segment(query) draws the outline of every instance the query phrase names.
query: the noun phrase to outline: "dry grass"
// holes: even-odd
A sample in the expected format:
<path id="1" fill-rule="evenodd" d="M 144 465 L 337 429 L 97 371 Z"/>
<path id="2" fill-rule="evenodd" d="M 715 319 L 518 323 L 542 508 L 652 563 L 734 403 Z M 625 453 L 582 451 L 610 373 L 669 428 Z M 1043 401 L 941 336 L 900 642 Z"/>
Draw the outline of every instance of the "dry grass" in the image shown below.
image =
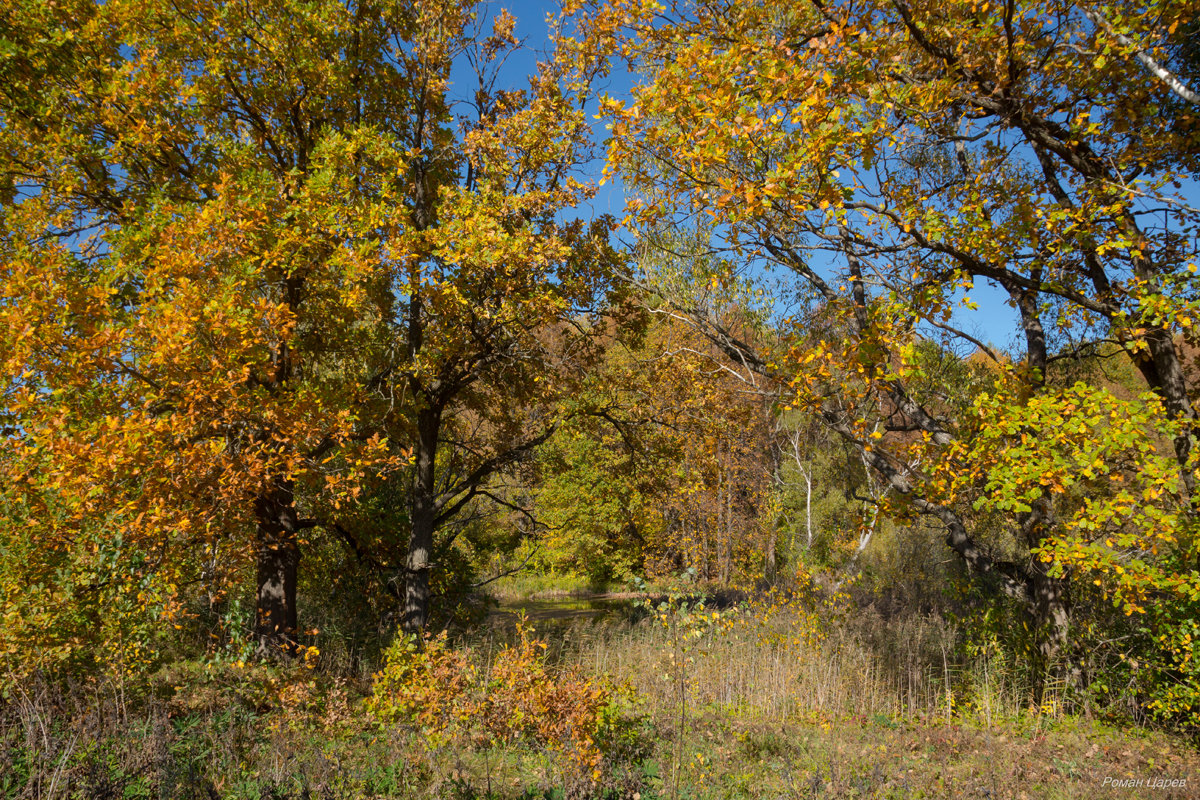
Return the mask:
<path id="1" fill-rule="evenodd" d="M 549 660 L 625 684 L 641 699 L 627 756 L 605 759 L 601 780 L 581 783 L 545 748 L 460 741 L 431 747 L 428 736 L 410 726 L 375 726 L 362 711 L 363 683 L 327 676 L 193 663 L 174 666 L 138 698 L 126 698 L 118 684 L 102 681 L 71 689 L 33 682 L 0 706 L 0 796 L 31 798 L 187 797 L 202 798 L 510 798 L 514 800 L 714 800 L 774 798 L 1115 798 L 1140 793 L 1111 785 L 1113 780 L 1187 780 L 1187 786 L 1140 789 L 1162 799 L 1192 797 L 1200 783 L 1200 754 L 1179 738 L 1062 714 L 1053 694 L 1040 708 L 1030 708 L 1030 691 L 995 652 L 964 661 L 955 628 L 934 615 L 883 618 L 869 610 L 839 611 L 825 604 L 764 603 L 735 610 L 653 608 L 636 623 L 614 616 L 571 621 L 542 630 Z M 461 643 L 482 666 L 499 657 L 505 631 L 492 629 Z"/>
<path id="2" fill-rule="evenodd" d="M 912 715 L 927 717 L 962 711 L 966 700 L 959 695 L 969 666 L 956 660 L 958 631 L 937 616 L 914 616 L 896 620 L 830 620 L 831 610 L 810 611 L 788 605 L 756 606 L 727 611 L 658 615 L 634 625 L 586 623 L 563 631 L 559 655 L 597 674 L 606 674 L 631 685 L 646 698 L 652 715 L 674 714 L 681 698 L 693 709 L 724 708 L 752 717 L 885 715 L 889 717 Z M 979 688 L 979 703 L 996 717 L 1020 708 L 1026 692 L 1010 680 L 993 664 Z"/>

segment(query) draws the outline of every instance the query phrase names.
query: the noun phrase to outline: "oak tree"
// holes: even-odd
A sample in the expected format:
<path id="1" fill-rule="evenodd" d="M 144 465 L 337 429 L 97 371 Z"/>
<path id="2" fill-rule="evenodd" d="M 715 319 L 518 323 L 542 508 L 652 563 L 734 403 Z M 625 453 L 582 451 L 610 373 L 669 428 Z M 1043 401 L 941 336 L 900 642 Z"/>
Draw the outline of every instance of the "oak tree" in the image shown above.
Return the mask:
<path id="1" fill-rule="evenodd" d="M 623 61 L 643 76 L 628 102 L 610 101 L 611 164 L 643 191 L 631 210 L 642 225 L 713 225 L 740 264 L 783 269 L 835 336 L 813 340 L 798 329 L 795 347 L 781 353 L 754 352 L 709 319 L 708 331 L 732 356 L 790 384 L 796 399 L 852 444 L 899 500 L 896 511 L 936 519 L 958 556 L 1024 606 L 1041 631 L 1042 656 L 1048 664 L 1068 641 L 1071 576 L 1095 575 L 1119 605 L 1147 590 L 1173 605 L 1177 631 L 1196 592 L 1195 413 L 1179 342 L 1194 339 L 1197 212 L 1181 189 L 1197 171 L 1197 110 L 1186 82 L 1172 70 L 1178 34 L 1194 24 L 1195 6 L 1187 2 L 859 2 L 761 3 L 750 6 L 629 1 L 588 7 L 591 21 L 580 50 Z M 939 331 L 970 342 L 996 362 L 998 383 L 951 397 L 922 381 L 918 343 Z M 1122 402 L 1055 384 L 1055 371 L 1065 360 L 1109 342 L 1135 366 L 1154 396 Z M 1020 317 L 1017 365 L 953 321 L 962 295 L 985 281 L 999 288 Z M 1146 525 L 1079 500 L 1080 481 L 1100 473 L 1109 484 L 1136 485 L 1170 523 L 1169 543 L 1148 541 Z M 1018 549 L 1014 558 L 985 548 L 970 524 L 972 506 L 1002 511 Z M 1196 707 L 1196 674 L 1186 637 L 1168 629 L 1172 654 L 1159 678 L 1192 686 L 1174 708 Z M 1082 451 L 1096 456 L 1082 477 L 1029 469 L 1044 460 L 1076 463 Z M 996 454 L 1037 444 L 1040 458 L 995 461 Z M 1089 406 L 1115 415 L 1112 424 L 1076 416 Z M 1116 422 L 1124 413 L 1141 432 L 1136 436 Z M 1161 462 L 1163 436 L 1168 436 L 1169 470 Z M 975 393 L 982 396 L 974 411 L 961 403 Z"/>
<path id="2" fill-rule="evenodd" d="M 606 225 L 558 221 L 588 190 L 571 173 L 581 145 L 583 80 L 548 59 L 518 90 L 497 84 L 498 69 L 515 45 L 513 17 L 499 12 L 488 28 L 472 2 L 98 2 L 75 0 L 60 4 L 14 3 L 0 13 L 0 293 L 0 355 L 6 368 L 4 470 L 32 506 L 26 522 L 41 527 L 40 548 L 69 550 L 85 521 L 103 520 L 111 538 L 145 555 L 146 569 L 210 583 L 232 580 L 247 563 L 256 572 L 256 636 L 263 652 L 294 649 L 297 640 L 296 577 L 305 538 L 331 526 L 367 487 L 389 475 L 411 475 L 407 617 L 418 628 L 426 620 L 432 533 L 483 491 L 487 477 L 530 446 L 515 434 L 506 407 L 541 409 L 540 439 L 552 431 L 555 392 L 586 360 L 587 336 L 546 338 L 549 326 L 570 326 L 600 297 L 610 261 Z M 468 405 L 493 418 L 494 445 L 450 437 L 447 421 Z M 466 90 L 454 84 L 456 69 L 472 77 Z"/>

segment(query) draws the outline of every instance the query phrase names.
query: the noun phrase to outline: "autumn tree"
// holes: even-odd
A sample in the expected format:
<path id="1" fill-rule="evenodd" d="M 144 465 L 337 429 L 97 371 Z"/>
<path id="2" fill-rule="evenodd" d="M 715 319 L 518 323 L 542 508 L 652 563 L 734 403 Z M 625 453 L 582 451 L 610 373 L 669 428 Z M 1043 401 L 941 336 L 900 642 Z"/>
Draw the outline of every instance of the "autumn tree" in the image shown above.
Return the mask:
<path id="1" fill-rule="evenodd" d="M 599 583 L 633 575 L 670 576 L 689 570 L 699 579 L 723 586 L 761 573 L 774 556 L 774 524 L 760 518 L 770 491 L 773 464 L 771 398 L 727 371 L 719 353 L 690 326 L 668 316 L 651 319 L 643 340 L 634 348 L 612 348 L 587 390 L 590 402 L 587 413 L 576 415 L 556 438 L 540 450 L 534 509 L 543 525 L 541 562 L 584 574 Z"/>
<path id="2" fill-rule="evenodd" d="M 837 322 L 838 336 L 813 341 L 801 335 L 788 353 L 759 353 L 709 321 L 708 332 L 736 359 L 789 383 L 797 400 L 853 445 L 898 500 L 896 510 L 936 520 L 963 561 L 1023 606 L 1040 632 L 1041 655 L 1048 665 L 1069 641 L 1071 576 L 1094 578 L 1116 603 L 1137 614 L 1147 593 L 1170 605 L 1176 622 L 1156 627 L 1167 714 L 1196 709 L 1197 677 L 1183 621 L 1196 597 L 1195 413 L 1179 343 L 1194 338 L 1196 212 L 1179 188 L 1195 174 L 1198 132 L 1192 91 L 1172 69 L 1178 33 L 1195 23 L 1189 2 L 1128 3 L 762 3 L 744 7 L 629 1 L 595 8 L 580 50 L 621 59 L 644 76 L 628 102 L 611 101 L 612 164 L 643 192 L 633 207 L 642 224 L 714 224 L 737 263 L 787 271 L 811 310 Z M 1135 366 L 1152 393 L 1129 401 L 1053 382 L 1054 372 L 1080 342 L 1111 342 Z M 953 398 L 923 381 L 917 344 L 938 329 L 971 342 L 1001 366 L 994 384 L 978 383 Z M 1013 366 L 953 321 L 961 295 L 984 281 L 1001 289 L 1020 317 L 1020 361 Z M 985 507 L 1005 515 L 1016 557 L 985 547 L 970 526 L 971 512 Z M 1152 502 L 1154 513 L 1128 504 L 1131 493 Z"/>
<path id="3" fill-rule="evenodd" d="M 775 392 L 751 370 L 730 368 L 723 356 L 676 306 L 685 301 L 708 310 L 752 341 L 763 333 L 761 309 L 754 308 L 756 295 L 744 285 L 725 281 L 721 266 L 707 263 L 697 238 L 674 240 L 668 248 L 642 248 L 629 299 L 641 308 L 638 316 L 611 330 L 604 358 L 575 395 L 576 412 L 553 441 L 540 448 L 533 493 L 536 519 L 542 526 L 536 563 L 587 575 L 598 583 L 633 575 L 665 576 L 689 571 L 702 580 L 726 585 L 774 570 L 776 526 L 767 511 L 776 464 L 773 429 Z"/>
<path id="4" fill-rule="evenodd" d="M 548 60 L 521 89 L 501 90 L 495 73 L 515 44 L 513 17 L 500 12 L 489 30 L 472 3 L 77 2 L 59 4 L 17 3 L 0 12 L 0 146 L 2 286 L 0 352 L 6 366 L 4 470 L 25 498 L 22 524 L 38 526 L 41 551 L 70 550 L 82 527 L 103 519 L 107 537 L 145 554 L 146 569 L 165 575 L 168 595 L 185 580 L 229 581 L 249 562 L 256 573 L 256 635 L 263 653 L 296 646 L 296 577 L 305 538 L 332 527 L 368 486 L 388 476 L 411 476 L 407 615 L 414 628 L 425 624 L 433 532 L 483 491 L 488 476 L 531 446 L 516 431 L 517 408 L 541 415 L 532 442 L 553 431 L 556 393 L 587 362 L 587 335 L 543 337 L 550 325 L 571 326 L 601 295 L 610 261 L 606 226 L 556 221 L 587 190 L 570 173 L 580 147 L 582 82 Z M 451 438 L 447 422 L 469 406 L 491 419 L 488 441 Z M 468 89 L 450 83 L 456 68 L 473 77 Z"/>
<path id="5" fill-rule="evenodd" d="M 658 230 L 640 244 L 639 277 L 655 327 L 646 355 L 657 367 L 647 395 L 654 406 L 673 409 L 672 422 L 664 433 L 677 455 L 667 467 L 670 491 L 660 499 L 664 530 L 649 552 L 648 571 L 666 573 L 689 570 L 699 579 L 727 586 L 733 583 L 750 584 L 774 575 L 777 564 L 778 520 L 771 517 L 772 483 L 779 467 L 775 445 L 775 389 L 746 364 L 728 360 L 696 323 L 715 325 L 749 346 L 759 346 L 766 332 L 760 299 L 749 285 L 732 277 L 726 265 L 712 254 L 703 231 L 688 235 Z"/>
<path id="6" fill-rule="evenodd" d="M 429 578 L 437 530 L 476 499 L 501 500 L 487 491 L 487 480 L 549 438 L 571 409 L 571 393 L 600 351 L 600 311 L 618 301 L 605 293 L 616 258 L 607 241 L 611 221 L 559 223 L 558 212 L 577 203 L 587 189 L 571 172 L 590 143 L 581 99 L 586 98 L 586 76 L 570 75 L 562 64 L 545 63 L 525 91 L 496 91 L 485 65 L 512 43 L 512 18 L 501 13 L 494 34 L 478 47 L 460 46 L 478 68 L 480 90 L 475 96 L 475 121 L 461 131 L 462 148 L 444 151 L 434 119 L 423 133 L 437 158 L 418 163 L 414 179 L 418 190 L 410 231 L 415 241 L 406 264 L 407 293 L 401 311 L 407 345 L 402 373 L 416 413 L 407 434 L 413 456 L 410 547 L 406 572 L 405 627 L 423 629 L 428 612 Z"/>

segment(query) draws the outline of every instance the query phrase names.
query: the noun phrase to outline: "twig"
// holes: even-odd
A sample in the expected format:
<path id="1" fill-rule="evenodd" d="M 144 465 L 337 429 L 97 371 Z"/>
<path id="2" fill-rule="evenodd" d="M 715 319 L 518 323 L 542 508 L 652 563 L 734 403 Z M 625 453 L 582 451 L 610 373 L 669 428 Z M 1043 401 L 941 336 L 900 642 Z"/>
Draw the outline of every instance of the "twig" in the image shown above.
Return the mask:
<path id="1" fill-rule="evenodd" d="M 496 575 L 483 581 L 469 585 L 471 589 L 479 588 L 500 579 L 514 574 L 520 571 L 525 567 L 540 548 L 542 544 L 538 543 L 529 553 L 521 564 L 514 568 Z"/>

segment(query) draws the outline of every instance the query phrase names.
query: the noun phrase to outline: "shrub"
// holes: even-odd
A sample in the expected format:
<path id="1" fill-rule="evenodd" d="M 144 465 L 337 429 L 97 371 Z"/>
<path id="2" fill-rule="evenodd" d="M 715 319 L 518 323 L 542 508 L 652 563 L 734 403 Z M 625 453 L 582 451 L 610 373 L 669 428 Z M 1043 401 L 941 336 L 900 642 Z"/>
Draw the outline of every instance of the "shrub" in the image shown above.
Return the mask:
<path id="1" fill-rule="evenodd" d="M 409 724 L 419 729 L 431 746 L 439 746 L 456 737 L 469 738 L 480 746 L 523 744 L 561 755 L 572 772 L 600 780 L 604 759 L 617 750 L 627 751 L 632 732 L 639 723 L 630 711 L 634 703 L 630 690 L 614 687 L 608 680 L 588 678 L 577 670 L 551 670 L 543 659 L 547 644 L 534 636 L 533 630 L 522 621 L 517 628 L 519 641 L 498 651 L 487 669 L 478 669 L 465 652 L 451 649 L 444 634 L 418 642 L 414 637 L 401 637 L 388 649 L 384 668 L 377 676 L 366 708 L 379 722 Z"/>

